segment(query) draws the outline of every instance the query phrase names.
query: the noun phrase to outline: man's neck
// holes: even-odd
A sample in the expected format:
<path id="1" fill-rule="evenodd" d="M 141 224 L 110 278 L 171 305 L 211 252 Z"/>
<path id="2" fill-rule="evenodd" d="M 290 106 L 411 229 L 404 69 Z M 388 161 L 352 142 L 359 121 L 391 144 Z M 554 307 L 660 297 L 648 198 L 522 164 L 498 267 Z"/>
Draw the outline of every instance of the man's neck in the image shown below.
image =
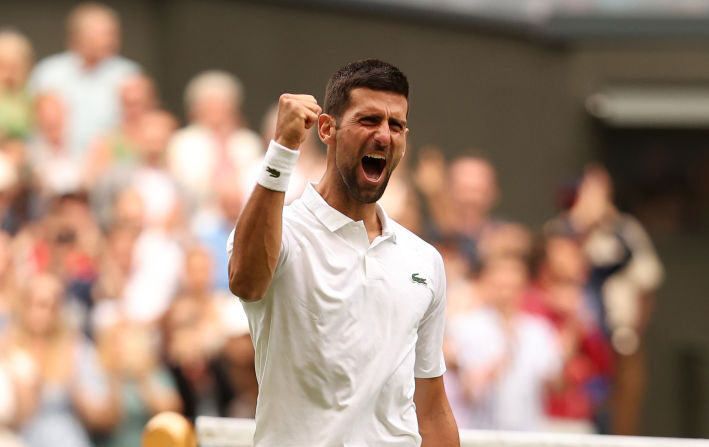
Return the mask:
<path id="1" fill-rule="evenodd" d="M 355 221 L 363 221 L 369 237 L 370 243 L 378 236 L 382 234 L 382 225 L 376 211 L 376 203 L 364 203 L 352 198 L 343 182 L 335 180 L 326 173 L 321 180 L 315 187 L 316 190 L 330 206 Z"/>

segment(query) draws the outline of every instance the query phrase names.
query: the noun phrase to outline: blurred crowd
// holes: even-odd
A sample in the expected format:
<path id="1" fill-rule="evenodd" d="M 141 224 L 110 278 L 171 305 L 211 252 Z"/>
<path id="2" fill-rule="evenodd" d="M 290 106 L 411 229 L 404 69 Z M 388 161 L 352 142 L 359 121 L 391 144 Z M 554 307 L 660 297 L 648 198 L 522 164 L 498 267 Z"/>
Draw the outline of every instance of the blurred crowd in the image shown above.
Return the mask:
<path id="1" fill-rule="evenodd" d="M 120 55 L 120 19 L 112 8 L 85 2 L 67 16 L 67 50 L 34 63 L 32 43 L 20 31 L 0 28 L 0 445 L 33 447 L 136 446 L 148 418 L 164 410 L 177 411 L 192 419 L 199 415 L 253 417 L 258 389 L 253 364 L 254 353 L 242 307 L 228 291 L 225 243 L 252 185 L 275 126 L 275 107 L 266 112 L 258 133 L 250 129 L 240 111 L 244 87 L 233 74 L 220 71 L 199 72 L 184 88 L 185 125 L 161 106 L 158 86 L 136 63 Z M 612 180 L 603 166 L 589 165 L 575 182 L 562 185 L 556 195 L 560 213 L 539 229 L 492 215 L 501 198 L 495 167 L 483 157 L 472 153 L 449 162 L 439 147 L 414 148 L 415 158 L 396 171 L 381 202 L 392 217 L 436 246 L 444 257 L 448 284 L 447 389 L 460 428 L 545 430 L 560 422 L 603 433 L 636 433 L 645 380 L 643 335 L 651 314 L 653 293 L 662 282 L 663 268 L 641 224 L 614 206 Z M 299 196 L 308 181 L 318 181 L 325 165 L 324 149 L 314 135 L 304 144 L 286 199 L 288 203 Z"/>

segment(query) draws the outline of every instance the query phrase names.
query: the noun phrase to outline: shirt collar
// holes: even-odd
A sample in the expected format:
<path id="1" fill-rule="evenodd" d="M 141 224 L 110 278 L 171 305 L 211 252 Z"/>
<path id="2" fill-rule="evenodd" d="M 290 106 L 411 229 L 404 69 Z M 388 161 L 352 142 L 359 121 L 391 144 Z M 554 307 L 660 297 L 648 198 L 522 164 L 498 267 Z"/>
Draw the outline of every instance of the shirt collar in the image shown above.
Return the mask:
<path id="1" fill-rule="evenodd" d="M 335 232 L 350 223 L 354 222 L 351 218 L 343 214 L 329 205 L 319 193 L 315 189 L 312 183 L 308 183 L 302 195 L 302 199 L 305 205 L 330 232 Z M 396 235 L 391 222 L 388 216 L 382 207 L 376 202 L 376 212 L 382 226 L 382 233 L 381 237 L 386 238 L 391 237 L 392 241 L 396 243 Z"/>

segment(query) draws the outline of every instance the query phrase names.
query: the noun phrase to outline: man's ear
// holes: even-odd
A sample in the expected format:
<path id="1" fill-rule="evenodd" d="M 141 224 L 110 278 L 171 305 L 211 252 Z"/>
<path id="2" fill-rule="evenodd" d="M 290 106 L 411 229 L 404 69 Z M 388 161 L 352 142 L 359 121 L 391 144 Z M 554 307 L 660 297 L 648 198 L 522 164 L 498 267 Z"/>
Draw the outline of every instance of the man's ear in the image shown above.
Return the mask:
<path id="1" fill-rule="evenodd" d="M 318 121 L 318 134 L 321 141 L 326 145 L 334 144 L 335 140 L 336 128 L 336 123 L 334 117 L 324 113 L 319 116 Z"/>

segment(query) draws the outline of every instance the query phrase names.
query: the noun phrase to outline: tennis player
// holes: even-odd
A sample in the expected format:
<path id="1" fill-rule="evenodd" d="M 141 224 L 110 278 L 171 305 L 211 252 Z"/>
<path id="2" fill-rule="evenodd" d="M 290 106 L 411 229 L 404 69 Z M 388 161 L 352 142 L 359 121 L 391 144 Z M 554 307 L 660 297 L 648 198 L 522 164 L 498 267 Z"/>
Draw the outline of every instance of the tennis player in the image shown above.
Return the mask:
<path id="1" fill-rule="evenodd" d="M 327 83 L 323 112 L 313 96 L 284 94 L 280 98 L 275 136 L 268 149 L 262 172 L 228 242 L 230 288 L 244 303 L 256 352 L 256 367 L 259 389 L 254 446 L 320 446 L 459 446 L 458 432 L 441 380 L 445 369 L 442 353 L 445 301 L 445 280 L 442 258 L 434 248 L 389 218 L 376 201 L 382 196 L 391 175 L 406 151 L 409 80 L 395 66 L 373 59 L 354 62 L 338 70 Z M 309 184 L 301 197 L 284 209 L 284 198 L 289 179 L 308 129 L 315 125 L 327 149 L 327 168 L 319 184 Z"/>

